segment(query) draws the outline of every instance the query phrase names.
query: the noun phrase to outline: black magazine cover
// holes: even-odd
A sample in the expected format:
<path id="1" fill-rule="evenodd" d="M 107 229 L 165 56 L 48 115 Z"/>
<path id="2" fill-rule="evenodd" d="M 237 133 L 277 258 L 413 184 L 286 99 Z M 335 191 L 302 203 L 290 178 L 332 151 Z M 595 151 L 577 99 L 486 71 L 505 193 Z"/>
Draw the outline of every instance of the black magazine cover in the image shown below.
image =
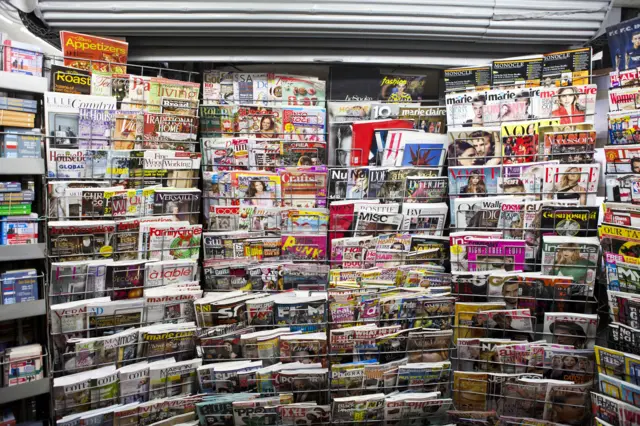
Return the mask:
<path id="1" fill-rule="evenodd" d="M 510 86 L 527 87 L 535 87 L 540 85 L 542 74 L 543 60 L 542 56 L 532 58 L 527 58 L 493 61 L 492 68 L 493 89 L 506 88 Z"/>
<path id="2" fill-rule="evenodd" d="M 597 232 L 599 211 L 599 207 L 585 206 L 569 206 L 565 207 L 543 206 L 541 216 L 542 235 L 579 236 L 577 237 L 597 236 Z"/>
<path id="3" fill-rule="evenodd" d="M 479 66 L 477 67 L 471 67 L 450 69 L 444 70 L 445 90 L 446 92 L 450 92 L 472 90 L 482 91 L 483 90 L 489 90 L 491 87 L 491 66 Z"/>

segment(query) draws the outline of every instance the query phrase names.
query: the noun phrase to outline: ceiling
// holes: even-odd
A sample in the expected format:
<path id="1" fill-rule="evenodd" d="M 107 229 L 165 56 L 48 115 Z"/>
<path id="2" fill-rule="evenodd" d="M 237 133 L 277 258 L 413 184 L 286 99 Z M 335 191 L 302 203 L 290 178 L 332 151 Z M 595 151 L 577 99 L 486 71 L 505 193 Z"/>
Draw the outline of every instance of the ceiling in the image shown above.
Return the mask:
<path id="1" fill-rule="evenodd" d="M 599 32 L 612 7 L 611 0 L 372 0 L 346 1 L 337 0 L 223 1 L 192 0 L 187 2 L 168 0 L 20 0 L 33 4 L 37 17 L 54 30 L 65 30 L 126 37 L 130 44 L 130 61 L 154 61 L 161 58 L 168 61 L 257 62 L 306 62 L 395 63 L 402 65 L 468 65 L 485 63 L 493 59 L 522 54 L 548 52 L 568 46 L 583 45 Z"/>

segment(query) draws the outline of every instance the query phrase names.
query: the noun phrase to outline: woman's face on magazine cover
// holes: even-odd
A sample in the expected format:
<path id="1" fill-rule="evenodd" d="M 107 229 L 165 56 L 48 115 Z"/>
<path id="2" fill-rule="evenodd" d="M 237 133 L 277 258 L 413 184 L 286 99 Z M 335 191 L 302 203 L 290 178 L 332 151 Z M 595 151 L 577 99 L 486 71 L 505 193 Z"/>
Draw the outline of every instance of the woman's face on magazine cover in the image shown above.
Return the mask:
<path id="1" fill-rule="evenodd" d="M 575 357 L 569 356 L 570 357 L 565 357 L 563 361 L 564 367 L 568 369 L 573 369 L 577 363 L 577 361 Z"/>
<path id="2" fill-rule="evenodd" d="M 458 158 L 457 159 L 459 164 L 463 166 L 470 166 L 474 165 L 475 161 L 476 150 L 473 148 L 468 148 L 468 149 L 459 154 Z"/>
<path id="3" fill-rule="evenodd" d="M 566 108 L 570 108 L 573 103 L 575 99 L 575 95 L 573 91 L 573 89 L 564 89 L 559 91 L 559 101 L 562 106 Z"/>
<path id="4" fill-rule="evenodd" d="M 568 263 L 572 261 L 574 254 L 574 250 L 566 249 L 560 249 L 558 252 L 558 261 L 565 263 Z"/>
<path id="5" fill-rule="evenodd" d="M 257 193 L 258 192 L 263 192 L 265 188 L 264 189 L 264 184 L 260 181 L 255 181 L 253 184 L 253 186 Z"/>
<path id="6" fill-rule="evenodd" d="M 262 121 L 261 122 L 261 130 L 266 131 L 266 130 L 270 130 L 273 124 L 273 122 L 271 118 L 269 117 L 263 117 Z"/>
<path id="7" fill-rule="evenodd" d="M 473 185 L 478 185 L 480 183 L 480 179 L 479 177 L 475 175 L 470 178 L 470 184 Z"/>

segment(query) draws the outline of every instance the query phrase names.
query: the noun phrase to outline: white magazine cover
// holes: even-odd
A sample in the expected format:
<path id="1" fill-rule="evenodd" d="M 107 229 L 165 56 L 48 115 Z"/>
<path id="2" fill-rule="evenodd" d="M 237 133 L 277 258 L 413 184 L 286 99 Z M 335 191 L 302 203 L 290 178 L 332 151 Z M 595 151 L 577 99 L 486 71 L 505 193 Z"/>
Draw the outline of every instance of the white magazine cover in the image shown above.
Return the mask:
<path id="1" fill-rule="evenodd" d="M 78 146 L 79 126 L 79 116 L 81 108 L 100 110 L 116 110 L 116 98 L 109 96 L 93 96 L 72 94 L 53 92 L 45 92 L 44 96 L 45 118 L 45 130 L 47 137 L 47 148 L 54 147 L 64 147 L 73 148 Z"/>
<path id="2" fill-rule="evenodd" d="M 620 88 L 609 90 L 609 112 L 629 111 L 638 109 L 638 95 L 640 92 L 640 87 L 629 87 L 625 88 Z"/>
<path id="3" fill-rule="evenodd" d="M 452 199 L 451 222 L 458 232 L 466 229 L 472 230 L 485 231 L 497 228 L 501 207 L 501 203 L 506 202 L 514 203 L 523 201 L 528 198 L 524 196 L 508 195 L 500 195 L 502 196 L 480 197 L 474 197 L 470 198 L 464 197 L 457 197 Z"/>
<path id="4" fill-rule="evenodd" d="M 509 193 L 522 195 L 525 194 L 535 195 L 539 200 L 542 196 L 544 177 L 544 169 L 545 165 L 550 165 L 559 164 L 559 160 L 553 160 L 549 161 L 503 165 L 502 175 L 498 177 L 498 185 L 497 190 L 498 194 L 507 194 Z"/>
<path id="5" fill-rule="evenodd" d="M 579 205 L 593 206 L 597 205 L 597 196 L 598 184 L 600 173 L 600 163 L 594 163 L 592 164 L 568 164 L 546 165 L 544 170 L 543 199 L 564 200 L 578 200 Z"/>
<path id="6" fill-rule="evenodd" d="M 560 120 L 560 125 L 579 123 L 593 123 L 595 120 L 595 113 L 597 90 L 597 84 L 588 84 L 590 85 L 558 87 L 545 87 L 540 90 L 540 96 L 537 100 L 536 105 L 536 109 L 537 117 L 541 119 L 550 118 L 556 118 Z"/>
<path id="7" fill-rule="evenodd" d="M 403 222 L 401 228 L 404 231 L 413 231 L 417 234 L 441 236 L 444 228 L 448 212 L 448 207 L 447 203 L 403 203 L 402 208 Z"/>
<path id="8" fill-rule="evenodd" d="M 196 279 L 198 268 L 198 264 L 196 260 L 190 259 L 181 259 L 177 260 L 170 260 L 154 262 L 150 262 L 145 265 L 145 288 L 157 287 L 180 283 L 190 282 Z"/>
<path id="9" fill-rule="evenodd" d="M 162 224 L 168 224 L 164 222 L 147 222 L 143 223 L 140 223 L 139 227 L 138 250 L 138 259 L 149 259 L 149 254 L 147 253 L 149 250 L 150 228 Z M 172 226 L 177 229 L 190 225 L 188 221 L 175 221 L 167 225 Z M 155 260 L 161 260 L 160 258 Z"/>
<path id="10" fill-rule="evenodd" d="M 191 259 L 196 260 L 199 258 L 202 230 L 202 224 L 195 225 L 177 226 L 172 224 L 162 223 L 154 223 L 149 227 L 148 248 L 148 259 L 153 260 Z"/>
<path id="11" fill-rule="evenodd" d="M 540 87 L 527 88 L 493 89 L 485 92 L 486 103 L 483 108 L 483 122 L 485 126 L 506 124 L 510 122 L 530 120 L 535 119 L 537 115 L 534 109 L 534 100 L 540 96 Z"/>
<path id="12" fill-rule="evenodd" d="M 371 102 L 327 102 L 329 130 L 329 142 L 328 165 L 350 166 L 351 162 L 351 154 L 353 133 L 352 132 L 351 124 L 356 121 L 368 120 L 371 115 Z"/>
<path id="13" fill-rule="evenodd" d="M 446 113 L 446 122 L 449 127 L 480 127 L 484 126 L 484 108 L 486 104 L 486 91 L 478 92 L 452 93 L 445 95 Z"/>
<path id="14" fill-rule="evenodd" d="M 543 332 L 545 336 L 545 340 L 550 343 L 565 345 L 572 345 L 577 349 L 591 349 L 594 347 L 598 320 L 598 314 L 585 314 L 558 312 L 546 312 L 544 318 L 544 327 Z"/>
<path id="15" fill-rule="evenodd" d="M 194 290 L 183 291 L 173 288 L 170 289 L 159 288 L 145 290 L 144 294 L 145 302 L 145 323 L 148 324 L 160 323 L 169 321 L 173 323 L 181 323 L 195 320 L 195 315 L 193 306 L 193 302 L 202 297 L 203 291 L 198 289 Z"/>

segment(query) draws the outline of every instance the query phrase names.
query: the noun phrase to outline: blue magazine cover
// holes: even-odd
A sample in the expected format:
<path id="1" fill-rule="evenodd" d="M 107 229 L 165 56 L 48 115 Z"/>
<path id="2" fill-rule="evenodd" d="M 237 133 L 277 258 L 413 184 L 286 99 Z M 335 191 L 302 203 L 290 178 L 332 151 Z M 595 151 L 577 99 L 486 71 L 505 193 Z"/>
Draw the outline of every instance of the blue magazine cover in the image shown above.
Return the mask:
<path id="1" fill-rule="evenodd" d="M 627 70 L 640 67 L 640 16 L 607 28 L 608 41 L 613 69 L 619 71 Z"/>

